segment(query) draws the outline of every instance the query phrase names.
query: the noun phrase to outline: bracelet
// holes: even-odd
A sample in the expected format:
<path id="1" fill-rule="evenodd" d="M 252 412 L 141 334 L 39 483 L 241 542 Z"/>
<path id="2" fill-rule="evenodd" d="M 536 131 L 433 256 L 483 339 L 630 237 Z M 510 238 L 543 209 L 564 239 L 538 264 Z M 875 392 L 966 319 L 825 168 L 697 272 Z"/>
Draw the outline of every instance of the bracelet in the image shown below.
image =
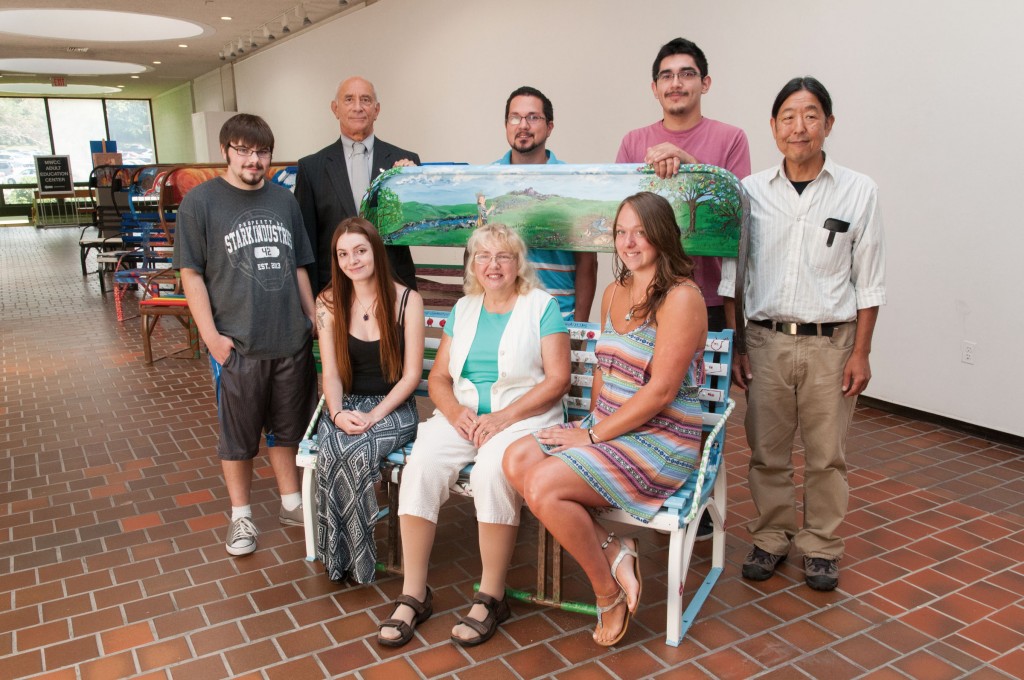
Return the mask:
<path id="1" fill-rule="evenodd" d="M 331 418 L 331 422 L 337 427 L 336 422 L 336 416 L 342 412 L 343 411 L 336 411 Z"/>
<path id="2" fill-rule="evenodd" d="M 592 444 L 599 443 L 603 441 L 599 436 L 597 436 L 593 428 L 588 428 L 588 435 Z"/>

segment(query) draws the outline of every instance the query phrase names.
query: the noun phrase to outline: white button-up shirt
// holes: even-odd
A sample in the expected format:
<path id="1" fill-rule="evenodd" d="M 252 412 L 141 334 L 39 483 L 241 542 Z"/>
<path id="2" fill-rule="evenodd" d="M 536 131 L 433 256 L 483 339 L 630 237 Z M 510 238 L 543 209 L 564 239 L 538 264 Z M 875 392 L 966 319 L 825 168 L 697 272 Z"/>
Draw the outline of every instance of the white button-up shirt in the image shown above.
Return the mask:
<path id="1" fill-rule="evenodd" d="M 838 165 L 826 157 L 822 170 L 799 195 L 786 175 L 782 164 L 745 178 L 742 183 L 751 200 L 750 247 L 746 272 L 744 308 L 748 319 L 804 323 L 846 322 L 856 319 L 857 310 L 883 305 L 886 300 L 884 277 L 884 249 L 881 217 L 877 200 L 877 185 L 868 177 Z M 736 259 L 724 259 L 719 294 L 735 298 Z M 823 227 L 829 217 L 849 223 L 848 232 L 835 234 L 831 246 L 827 245 L 831 232 Z"/>

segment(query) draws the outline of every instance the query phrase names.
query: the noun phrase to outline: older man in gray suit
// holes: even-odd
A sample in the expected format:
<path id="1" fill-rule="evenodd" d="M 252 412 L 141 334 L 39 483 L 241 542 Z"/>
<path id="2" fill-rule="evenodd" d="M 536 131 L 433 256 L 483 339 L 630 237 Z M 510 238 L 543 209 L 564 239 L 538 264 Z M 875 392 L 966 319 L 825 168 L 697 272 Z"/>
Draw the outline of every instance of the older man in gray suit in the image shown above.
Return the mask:
<path id="1" fill-rule="evenodd" d="M 344 218 L 359 215 L 359 204 L 370 182 L 385 168 L 420 164 L 418 155 L 377 139 L 374 134 L 374 123 L 381 111 L 373 83 L 359 76 L 349 78 L 340 83 L 335 100 L 331 102 L 331 110 L 339 122 L 341 135 L 338 140 L 316 153 L 299 160 L 295 193 L 317 262 L 309 269 L 314 295 L 330 283 L 331 241 L 334 230 Z M 387 246 L 387 252 L 394 276 L 411 289 L 416 289 L 414 265 L 408 246 Z"/>

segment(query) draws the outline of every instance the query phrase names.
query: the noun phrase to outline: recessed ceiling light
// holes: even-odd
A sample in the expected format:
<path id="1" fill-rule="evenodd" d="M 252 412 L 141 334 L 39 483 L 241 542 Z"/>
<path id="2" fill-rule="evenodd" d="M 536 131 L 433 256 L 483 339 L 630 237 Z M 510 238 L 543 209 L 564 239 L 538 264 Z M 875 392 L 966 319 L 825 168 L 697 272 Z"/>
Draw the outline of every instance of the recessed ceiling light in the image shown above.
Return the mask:
<path id="1" fill-rule="evenodd" d="M 67 75 L 103 75 L 133 73 L 139 73 L 145 71 L 146 67 L 133 63 L 98 60 L 43 58 L 2 58 L 0 62 L 0 70 L 24 73 L 33 73 Z"/>
<path id="2" fill-rule="evenodd" d="M 227 21 L 231 21 L 232 19 L 232 17 L 228 16 L 223 16 L 222 15 L 221 20 Z"/>
<path id="3" fill-rule="evenodd" d="M 201 35 L 207 30 L 202 26 L 191 21 L 131 12 L 81 9 L 12 9 L 0 11 L 0 23 L 3 27 L 3 32 L 47 38 L 88 41 L 136 42 L 140 41 L 182 39 Z"/>
<path id="4" fill-rule="evenodd" d="M 141 77 L 137 75 L 131 75 L 130 77 L 133 79 L 138 79 Z"/>
<path id="5" fill-rule="evenodd" d="M 178 47 L 181 48 L 186 48 L 189 46 L 186 44 L 179 44 Z"/>
<path id="6" fill-rule="evenodd" d="M 159 65 L 163 63 L 160 61 L 153 61 L 152 63 L 155 65 Z"/>
<path id="7" fill-rule="evenodd" d="M 0 85 L 0 91 L 18 94 L 39 94 L 62 95 L 84 95 L 107 94 L 120 92 L 116 87 L 89 85 L 68 84 L 62 87 L 54 87 L 48 83 L 11 83 Z"/>

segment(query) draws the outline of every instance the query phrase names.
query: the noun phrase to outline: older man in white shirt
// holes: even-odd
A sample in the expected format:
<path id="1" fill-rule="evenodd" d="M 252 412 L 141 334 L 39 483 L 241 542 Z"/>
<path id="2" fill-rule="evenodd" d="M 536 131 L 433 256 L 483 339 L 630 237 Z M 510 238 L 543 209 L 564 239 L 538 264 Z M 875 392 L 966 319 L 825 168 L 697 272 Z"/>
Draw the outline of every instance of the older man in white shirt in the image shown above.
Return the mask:
<path id="1" fill-rule="evenodd" d="M 748 481 L 758 515 L 748 526 L 754 545 L 743 566 L 743 578 L 757 581 L 769 579 L 792 547 L 804 556 L 805 582 L 816 590 L 832 590 L 838 585 L 838 564 L 845 546 L 837 531 L 847 512 L 848 494 L 845 443 L 857 397 L 870 381 L 869 353 L 879 306 L 885 303 L 884 248 L 876 185 L 870 178 L 837 165 L 821 148 L 833 125 L 832 101 L 825 87 L 812 77 L 793 78 L 780 92 L 773 105 L 771 127 L 784 160 L 778 165 L 742 181 L 751 201 L 750 246 L 744 289 L 747 353 L 738 355 L 733 380 L 747 391 L 746 433 L 751 450 Z M 792 461 L 793 438 L 799 427 L 805 455 L 803 523 L 798 525 Z M 726 298 L 727 317 L 733 317 L 736 273 L 735 260 L 725 261 L 719 293 Z"/>

